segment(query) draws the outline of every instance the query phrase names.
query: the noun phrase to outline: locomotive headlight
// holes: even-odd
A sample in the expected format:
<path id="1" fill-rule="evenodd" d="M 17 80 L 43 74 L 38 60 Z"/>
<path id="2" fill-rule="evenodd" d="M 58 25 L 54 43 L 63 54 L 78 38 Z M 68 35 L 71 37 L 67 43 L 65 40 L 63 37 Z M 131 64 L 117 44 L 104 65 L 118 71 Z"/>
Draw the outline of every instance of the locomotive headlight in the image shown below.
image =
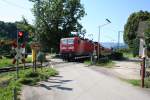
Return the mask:
<path id="1" fill-rule="evenodd" d="M 74 46 L 70 46 L 70 47 L 67 48 L 69 49 L 74 49 Z"/>
<path id="2" fill-rule="evenodd" d="M 63 50 L 68 49 L 65 47 L 60 48 Z"/>

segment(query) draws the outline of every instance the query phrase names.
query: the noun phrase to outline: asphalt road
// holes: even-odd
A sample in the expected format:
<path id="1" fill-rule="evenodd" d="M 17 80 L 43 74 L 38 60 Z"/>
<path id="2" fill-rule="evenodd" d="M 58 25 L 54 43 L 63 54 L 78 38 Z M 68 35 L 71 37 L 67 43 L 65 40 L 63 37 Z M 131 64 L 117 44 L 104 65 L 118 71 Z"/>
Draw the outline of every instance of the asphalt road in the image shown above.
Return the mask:
<path id="1" fill-rule="evenodd" d="M 61 63 L 57 65 L 55 65 L 55 68 L 59 71 L 59 75 L 55 77 L 51 77 L 47 82 L 42 82 L 37 86 L 24 86 L 22 91 L 21 100 L 150 100 L 150 92 L 133 86 L 116 78 L 106 74 L 92 70 L 91 68 L 85 67 L 85 65 L 77 63 Z"/>

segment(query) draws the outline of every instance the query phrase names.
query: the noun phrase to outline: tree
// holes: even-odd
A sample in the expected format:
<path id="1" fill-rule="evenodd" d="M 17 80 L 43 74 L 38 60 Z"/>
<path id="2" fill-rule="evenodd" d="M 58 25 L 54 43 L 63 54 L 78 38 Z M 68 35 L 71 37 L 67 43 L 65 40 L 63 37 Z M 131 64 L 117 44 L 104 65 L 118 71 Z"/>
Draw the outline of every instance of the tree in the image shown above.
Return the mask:
<path id="1" fill-rule="evenodd" d="M 37 33 L 36 35 L 38 39 L 42 44 L 43 48 L 46 48 L 50 50 L 50 48 L 54 48 L 57 52 L 58 51 L 60 39 L 63 37 L 68 37 L 71 32 L 74 31 L 78 31 L 82 29 L 82 25 L 79 23 L 79 19 L 80 21 L 83 16 L 84 18 L 85 13 L 83 5 L 80 2 L 80 0 L 41 0 L 43 1 L 37 0 L 29 0 L 33 2 L 34 2 L 33 12 L 35 16 L 36 20 L 35 19 L 36 33 Z"/>
<path id="2" fill-rule="evenodd" d="M 2 40 L 6 40 L 10 39 L 9 40 L 14 38 L 17 36 L 15 36 L 17 28 L 15 23 L 12 23 L 0 21 L 0 39 Z"/>
<path id="3" fill-rule="evenodd" d="M 139 39 L 137 38 L 137 34 L 139 22 L 144 21 L 146 21 L 150 19 L 150 13 L 146 11 L 138 11 L 140 12 L 135 12 L 130 15 L 126 24 L 125 23 L 124 32 L 124 40 L 127 45 L 128 43 L 129 48 L 133 51 L 134 56 L 136 56 L 138 54 L 139 46 Z"/>
<path id="4" fill-rule="evenodd" d="M 150 52 L 150 27 L 149 29 L 145 31 L 145 40 L 146 46 L 148 51 Z"/>
<path id="5" fill-rule="evenodd" d="M 24 17 L 22 17 L 22 20 L 18 22 L 17 23 L 16 21 L 17 29 L 21 30 L 25 32 L 28 32 L 31 36 L 35 31 L 34 26 L 32 26 L 32 25 L 28 23 L 27 19 Z"/>

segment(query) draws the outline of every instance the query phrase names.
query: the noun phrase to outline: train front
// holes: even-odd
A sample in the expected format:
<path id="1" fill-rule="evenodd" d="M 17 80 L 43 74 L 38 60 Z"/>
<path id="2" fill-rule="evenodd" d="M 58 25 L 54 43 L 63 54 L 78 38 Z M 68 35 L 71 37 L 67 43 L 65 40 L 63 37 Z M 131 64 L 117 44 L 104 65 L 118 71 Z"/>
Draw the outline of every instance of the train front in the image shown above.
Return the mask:
<path id="1" fill-rule="evenodd" d="M 73 38 L 62 38 L 60 41 L 60 54 L 62 58 L 63 59 L 67 59 L 68 60 L 73 58 L 74 57 L 75 47 L 75 37 L 71 37 Z"/>

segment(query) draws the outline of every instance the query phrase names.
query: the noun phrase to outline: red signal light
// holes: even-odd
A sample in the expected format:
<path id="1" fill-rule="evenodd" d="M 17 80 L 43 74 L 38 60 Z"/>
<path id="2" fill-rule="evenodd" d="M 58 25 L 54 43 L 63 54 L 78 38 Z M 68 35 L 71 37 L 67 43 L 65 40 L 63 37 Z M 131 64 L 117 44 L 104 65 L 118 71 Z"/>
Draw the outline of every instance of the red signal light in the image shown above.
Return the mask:
<path id="1" fill-rule="evenodd" d="M 21 37 L 23 36 L 23 32 L 18 32 L 18 36 Z"/>

